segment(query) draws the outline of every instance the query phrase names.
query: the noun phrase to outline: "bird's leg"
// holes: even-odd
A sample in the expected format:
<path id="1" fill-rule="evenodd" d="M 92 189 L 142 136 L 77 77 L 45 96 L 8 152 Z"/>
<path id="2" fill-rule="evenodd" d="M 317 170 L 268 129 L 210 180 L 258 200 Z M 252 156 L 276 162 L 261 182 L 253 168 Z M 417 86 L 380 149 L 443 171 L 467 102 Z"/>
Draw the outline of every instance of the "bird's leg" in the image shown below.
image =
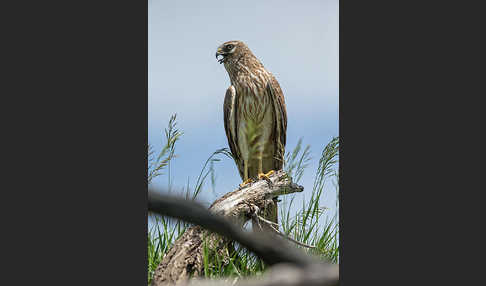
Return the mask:
<path id="1" fill-rule="evenodd" d="M 264 178 L 266 180 L 268 179 L 268 175 L 267 177 L 266 174 L 263 173 L 263 155 L 262 153 L 264 152 L 262 152 L 259 154 L 261 159 L 259 160 L 258 165 L 258 179 L 260 179 Z"/>
<path id="2" fill-rule="evenodd" d="M 260 155 L 260 160 L 258 160 L 258 178 L 261 179 L 261 175 L 263 175 L 263 164 L 262 155 L 260 152 L 259 157 Z"/>
<path id="3" fill-rule="evenodd" d="M 248 184 L 252 182 L 254 181 L 250 178 L 248 178 L 248 167 L 247 162 L 248 161 L 244 160 L 244 181 L 240 184 L 240 188 L 243 187 Z"/>
<path id="4" fill-rule="evenodd" d="M 243 162 L 244 164 L 244 180 L 248 180 L 248 166 L 247 161 L 245 158 Z"/>
<path id="5" fill-rule="evenodd" d="M 272 185 L 271 180 L 269 178 L 270 175 L 274 173 L 274 171 L 272 170 L 265 174 L 264 172 L 263 174 L 263 160 L 261 160 L 259 161 L 258 174 L 258 179 L 263 179 L 269 183 L 269 185 Z"/>

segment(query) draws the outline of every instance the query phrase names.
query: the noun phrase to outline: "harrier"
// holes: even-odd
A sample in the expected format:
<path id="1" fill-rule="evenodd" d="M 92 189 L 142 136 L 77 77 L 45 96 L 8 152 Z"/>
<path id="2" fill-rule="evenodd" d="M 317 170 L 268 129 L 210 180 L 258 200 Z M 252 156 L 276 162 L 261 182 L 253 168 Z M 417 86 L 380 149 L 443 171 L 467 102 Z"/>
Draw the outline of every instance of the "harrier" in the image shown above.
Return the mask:
<path id="1" fill-rule="evenodd" d="M 227 89 L 224 101 L 224 125 L 229 145 L 244 185 L 258 178 L 267 177 L 275 171 L 282 169 L 284 160 L 286 137 L 287 118 L 284 97 L 279 84 L 275 78 L 252 53 L 245 43 L 238 41 L 228 41 L 219 46 L 216 53 L 216 59 L 223 64 L 229 76 L 232 85 Z M 268 218 L 276 222 L 277 216 L 276 199 L 275 207 L 267 211 Z"/>

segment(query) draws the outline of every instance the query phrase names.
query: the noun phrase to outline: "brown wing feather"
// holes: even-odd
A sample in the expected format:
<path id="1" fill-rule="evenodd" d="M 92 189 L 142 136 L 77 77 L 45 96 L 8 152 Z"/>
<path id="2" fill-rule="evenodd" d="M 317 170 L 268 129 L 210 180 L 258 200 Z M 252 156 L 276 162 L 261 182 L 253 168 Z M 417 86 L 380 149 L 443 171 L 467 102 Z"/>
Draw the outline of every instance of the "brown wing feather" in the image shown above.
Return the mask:
<path id="1" fill-rule="evenodd" d="M 241 153 L 238 147 L 237 140 L 237 131 L 236 127 L 238 126 L 237 121 L 237 109 L 236 92 L 234 87 L 230 86 L 227 90 L 225 96 L 223 110 L 224 108 L 224 126 L 229 146 L 235 162 L 241 177 L 243 178 L 244 174 L 243 163 L 241 157 Z"/>
<path id="2" fill-rule="evenodd" d="M 286 140 L 287 118 L 286 108 L 283 93 L 277 81 L 273 77 L 267 85 L 267 90 L 273 103 L 275 120 L 274 131 L 274 147 L 276 151 L 274 163 L 274 170 L 278 170 L 282 169 L 284 161 Z"/>

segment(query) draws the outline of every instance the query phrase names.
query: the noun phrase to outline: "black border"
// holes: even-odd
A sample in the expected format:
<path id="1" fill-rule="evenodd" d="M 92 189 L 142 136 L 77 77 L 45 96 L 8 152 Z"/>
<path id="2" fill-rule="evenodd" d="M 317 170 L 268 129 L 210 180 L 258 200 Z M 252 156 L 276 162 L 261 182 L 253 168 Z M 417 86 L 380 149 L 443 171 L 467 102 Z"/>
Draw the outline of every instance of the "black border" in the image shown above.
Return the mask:
<path id="1" fill-rule="evenodd" d="M 470 223 L 475 216 L 470 211 L 481 209 L 467 191 L 476 192 L 484 183 L 471 184 L 473 177 L 468 169 L 472 164 L 466 160 L 479 158 L 472 148 L 478 141 L 474 136 L 485 126 L 474 126 L 476 114 L 483 114 L 483 104 L 471 103 L 480 90 L 484 94 L 484 87 L 472 87 L 478 74 L 470 65 L 477 65 L 478 55 L 483 53 L 476 40 L 476 35 L 482 34 L 476 19 L 481 19 L 479 6 L 471 8 L 470 4 L 423 1 L 412 2 L 374 1 L 340 1 L 340 247 L 340 282 L 351 285 L 388 285 L 445 284 L 449 285 L 466 284 L 477 266 L 465 267 L 473 262 L 465 255 L 474 255 L 478 252 L 471 244 L 473 240 L 465 233 L 483 222 Z M 473 36 L 467 40 L 465 35 Z"/>
<path id="2" fill-rule="evenodd" d="M 4 216 L 9 222 L 3 230 L 3 244 L 6 248 L 2 255 L 9 269 L 3 272 L 4 285 L 14 284 L 87 285 L 144 285 L 147 280 L 147 188 L 146 180 L 147 129 L 147 1 L 115 2 L 84 1 L 80 2 L 36 2 L 30 3 L 18 2 L 18 7 L 6 7 L 2 10 L 12 18 L 4 18 L 8 31 L 2 38 L 6 51 L 3 66 L 8 73 L 2 82 L 11 89 L 2 93 L 3 111 L 19 108 L 3 122 L 11 126 L 12 134 L 3 134 L 3 138 L 12 140 L 12 144 L 5 149 L 12 155 L 10 173 L 3 178 L 12 181 L 2 200 Z"/>

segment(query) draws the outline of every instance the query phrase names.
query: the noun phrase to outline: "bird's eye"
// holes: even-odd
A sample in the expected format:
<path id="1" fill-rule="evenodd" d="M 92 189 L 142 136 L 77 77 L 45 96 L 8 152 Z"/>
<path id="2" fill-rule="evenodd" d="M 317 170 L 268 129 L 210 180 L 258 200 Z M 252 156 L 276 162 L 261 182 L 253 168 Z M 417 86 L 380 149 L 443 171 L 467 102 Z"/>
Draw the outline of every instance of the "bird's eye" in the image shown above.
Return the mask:
<path id="1" fill-rule="evenodd" d="M 233 45 L 232 44 L 228 44 L 226 47 L 228 51 L 229 50 L 233 49 Z"/>

